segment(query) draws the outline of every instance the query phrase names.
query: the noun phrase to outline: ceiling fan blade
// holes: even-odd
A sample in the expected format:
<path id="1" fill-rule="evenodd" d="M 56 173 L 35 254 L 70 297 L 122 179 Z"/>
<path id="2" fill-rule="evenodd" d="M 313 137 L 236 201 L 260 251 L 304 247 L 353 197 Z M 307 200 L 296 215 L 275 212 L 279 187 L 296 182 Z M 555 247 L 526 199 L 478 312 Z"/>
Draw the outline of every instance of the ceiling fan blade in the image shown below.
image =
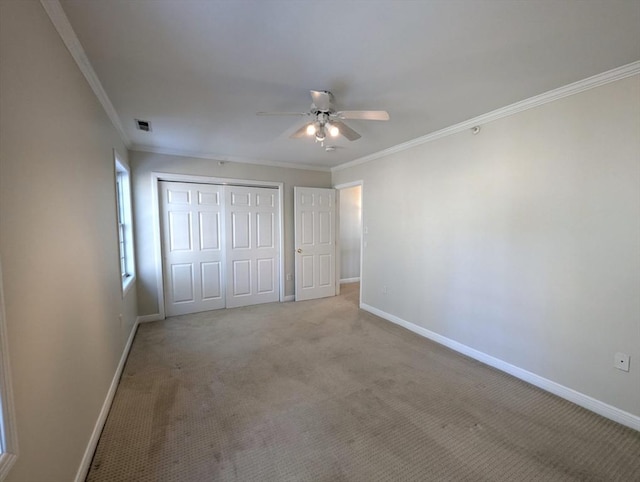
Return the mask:
<path id="1" fill-rule="evenodd" d="M 306 130 L 310 123 L 306 123 L 292 134 L 289 137 L 293 139 L 298 139 L 303 137 L 307 134 Z"/>
<path id="2" fill-rule="evenodd" d="M 341 135 L 342 135 L 350 141 L 354 141 L 360 138 L 362 136 L 342 122 L 338 121 L 333 121 L 332 124 L 338 128 Z"/>
<path id="3" fill-rule="evenodd" d="M 347 119 L 370 120 L 386 121 L 390 119 L 388 112 L 384 111 L 340 111 L 336 113 L 337 117 L 341 119 Z"/>
<path id="4" fill-rule="evenodd" d="M 306 116 L 311 115 L 307 112 L 308 113 L 300 112 L 257 112 L 256 115 L 261 116 Z"/>
<path id="5" fill-rule="evenodd" d="M 310 92 L 312 99 L 313 103 L 319 111 L 327 111 L 331 110 L 332 100 L 332 93 L 325 91 L 317 91 L 311 90 Z"/>

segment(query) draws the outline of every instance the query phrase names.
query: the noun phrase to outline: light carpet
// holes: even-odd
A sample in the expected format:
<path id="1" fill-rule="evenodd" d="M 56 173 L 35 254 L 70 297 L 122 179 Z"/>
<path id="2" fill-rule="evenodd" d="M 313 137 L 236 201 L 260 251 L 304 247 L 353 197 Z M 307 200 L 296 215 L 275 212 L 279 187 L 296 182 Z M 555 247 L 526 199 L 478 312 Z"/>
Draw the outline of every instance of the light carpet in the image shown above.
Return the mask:
<path id="1" fill-rule="evenodd" d="M 447 480 L 492 481 L 561 480 L 640 481 L 640 434 L 503 373 L 461 355 L 357 308 L 357 284 L 344 286 L 342 296 L 297 303 L 278 303 L 182 316 L 140 326 L 88 475 L 87 481 L 416 481 Z"/>

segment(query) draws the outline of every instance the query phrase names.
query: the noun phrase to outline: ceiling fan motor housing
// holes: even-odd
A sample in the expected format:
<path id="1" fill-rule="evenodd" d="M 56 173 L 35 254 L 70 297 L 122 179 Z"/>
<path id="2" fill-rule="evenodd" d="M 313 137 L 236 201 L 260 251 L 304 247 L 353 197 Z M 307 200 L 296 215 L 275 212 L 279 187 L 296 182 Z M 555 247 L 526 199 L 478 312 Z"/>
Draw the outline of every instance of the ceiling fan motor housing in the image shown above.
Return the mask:
<path id="1" fill-rule="evenodd" d="M 327 112 L 318 112 L 318 113 L 316 116 L 317 121 L 322 125 L 324 126 L 328 121 L 329 123 L 329 113 Z"/>
<path id="2" fill-rule="evenodd" d="M 385 111 L 336 111 L 333 96 L 329 91 L 314 91 L 310 91 L 312 102 L 310 111 L 305 113 L 299 112 L 259 112 L 258 115 L 284 115 L 311 116 L 313 120 L 304 125 L 289 136 L 296 139 L 304 137 L 305 135 L 314 136 L 317 142 L 324 142 L 328 135 L 335 137 L 341 135 L 350 141 L 354 141 L 362 137 L 357 132 L 343 122 L 344 119 L 373 120 L 384 121 L 389 120 L 389 114 Z"/>

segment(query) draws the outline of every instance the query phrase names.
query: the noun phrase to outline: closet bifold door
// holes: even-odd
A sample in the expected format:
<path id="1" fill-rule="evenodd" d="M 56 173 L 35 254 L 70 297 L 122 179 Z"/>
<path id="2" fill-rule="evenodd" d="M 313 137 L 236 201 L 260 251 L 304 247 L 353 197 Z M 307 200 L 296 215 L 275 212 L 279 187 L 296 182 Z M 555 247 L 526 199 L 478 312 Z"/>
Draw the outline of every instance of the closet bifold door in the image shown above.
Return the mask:
<path id="1" fill-rule="evenodd" d="M 279 194 L 278 189 L 235 186 L 225 186 L 225 212 L 226 304 L 227 308 L 279 301 L 280 272 L 279 267 L 280 223 L 279 214 Z"/>
<path id="2" fill-rule="evenodd" d="M 172 316 L 224 308 L 226 304 L 225 298 L 223 233 L 224 207 L 223 186 L 161 181 L 159 185 L 161 218 L 165 308 L 166 316 Z"/>

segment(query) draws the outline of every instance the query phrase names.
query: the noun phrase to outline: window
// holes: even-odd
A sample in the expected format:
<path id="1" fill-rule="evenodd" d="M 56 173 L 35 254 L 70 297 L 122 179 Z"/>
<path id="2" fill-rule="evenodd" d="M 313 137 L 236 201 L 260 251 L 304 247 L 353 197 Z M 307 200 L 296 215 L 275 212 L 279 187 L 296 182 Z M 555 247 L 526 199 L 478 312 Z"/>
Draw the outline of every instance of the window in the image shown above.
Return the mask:
<path id="1" fill-rule="evenodd" d="M 121 161 L 116 151 L 114 149 L 117 220 L 117 226 L 119 249 L 119 261 L 123 292 L 123 297 L 132 286 L 135 279 L 134 246 L 131 207 L 130 174 L 129 167 Z"/>
<path id="2" fill-rule="evenodd" d="M 5 323 L 4 302 L 1 281 L 1 267 L 0 269 L 0 480 L 4 479 L 10 468 L 17 458 L 17 438 L 15 424 L 15 416 L 13 408 L 13 402 L 11 390 L 11 380 L 9 368 L 8 347 Z"/>

